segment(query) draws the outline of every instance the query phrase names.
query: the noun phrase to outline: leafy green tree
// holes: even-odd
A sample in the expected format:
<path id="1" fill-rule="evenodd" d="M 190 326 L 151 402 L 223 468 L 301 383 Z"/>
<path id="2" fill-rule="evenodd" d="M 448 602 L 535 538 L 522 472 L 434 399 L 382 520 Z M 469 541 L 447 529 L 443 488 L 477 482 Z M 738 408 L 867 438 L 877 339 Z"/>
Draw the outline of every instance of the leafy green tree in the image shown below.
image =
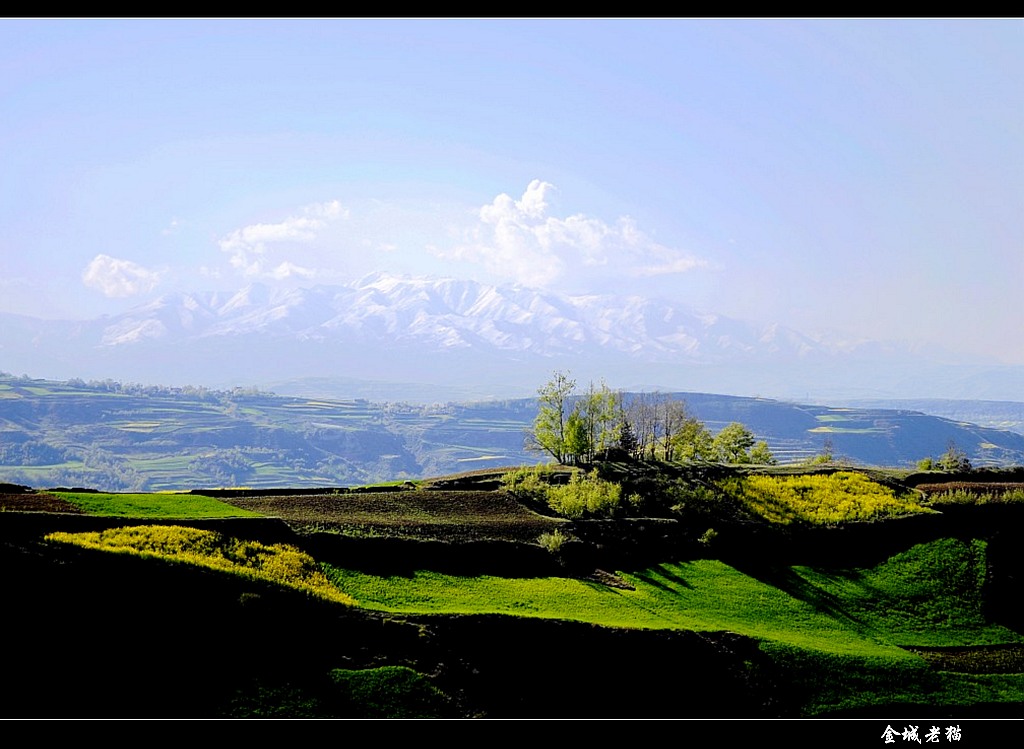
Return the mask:
<path id="1" fill-rule="evenodd" d="M 642 392 L 633 395 L 625 407 L 625 418 L 630 425 L 631 431 L 636 443 L 635 454 L 636 459 L 642 459 L 648 451 L 653 460 L 655 441 L 655 412 L 652 395 Z"/>
<path id="2" fill-rule="evenodd" d="M 618 447 L 632 457 L 637 458 L 638 442 L 630 422 L 623 416 L 619 433 Z"/>
<path id="3" fill-rule="evenodd" d="M 946 451 L 936 460 L 929 456 L 917 461 L 917 469 L 923 471 L 935 470 L 950 471 L 968 471 L 972 469 L 972 464 L 965 451 L 957 447 L 954 441 L 950 440 Z"/>
<path id="4" fill-rule="evenodd" d="M 568 454 L 566 439 L 566 423 L 569 416 L 569 402 L 577 383 L 565 372 L 555 371 L 550 380 L 538 390 L 538 413 L 535 419 L 532 435 L 533 446 L 549 453 L 557 462 L 563 463 L 567 460 Z"/>
<path id="5" fill-rule="evenodd" d="M 603 381 L 598 389 L 591 383 L 588 392 L 581 401 L 581 410 L 586 423 L 591 450 L 590 460 L 595 452 L 605 451 L 618 445 L 621 425 L 621 393 L 611 390 Z"/>
<path id="6" fill-rule="evenodd" d="M 759 441 L 753 447 L 750 452 L 749 458 L 749 462 L 753 464 L 770 465 L 776 465 L 777 461 L 771 452 L 766 441 Z"/>
<path id="7" fill-rule="evenodd" d="M 706 461 L 715 459 L 714 438 L 702 422 L 693 417 L 688 417 L 672 436 L 673 450 L 673 456 L 682 460 L 697 461 Z"/>
<path id="8" fill-rule="evenodd" d="M 810 457 L 804 460 L 803 464 L 807 466 L 829 465 L 835 462 L 834 447 L 831 437 L 824 437 L 822 451 L 818 454 Z"/>
<path id="9" fill-rule="evenodd" d="M 662 452 L 665 461 L 673 461 L 676 457 L 676 436 L 686 425 L 691 418 L 687 412 L 685 402 L 665 395 L 660 404 L 660 425 Z"/>
<path id="10" fill-rule="evenodd" d="M 972 465 L 965 451 L 957 447 L 954 441 L 950 439 L 946 452 L 941 455 L 936 462 L 937 467 L 942 470 L 953 471 L 966 471 L 971 470 Z"/>
<path id="11" fill-rule="evenodd" d="M 565 429 L 565 458 L 577 465 L 582 462 L 588 462 L 593 454 L 593 444 L 587 418 L 581 413 L 581 409 L 577 407 L 570 414 L 566 420 Z"/>
<path id="12" fill-rule="evenodd" d="M 722 429 L 715 437 L 713 441 L 713 450 L 716 458 L 721 462 L 735 464 L 751 463 L 749 450 L 755 445 L 755 439 L 752 433 L 742 424 L 738 422 L 733 422 Z"/>

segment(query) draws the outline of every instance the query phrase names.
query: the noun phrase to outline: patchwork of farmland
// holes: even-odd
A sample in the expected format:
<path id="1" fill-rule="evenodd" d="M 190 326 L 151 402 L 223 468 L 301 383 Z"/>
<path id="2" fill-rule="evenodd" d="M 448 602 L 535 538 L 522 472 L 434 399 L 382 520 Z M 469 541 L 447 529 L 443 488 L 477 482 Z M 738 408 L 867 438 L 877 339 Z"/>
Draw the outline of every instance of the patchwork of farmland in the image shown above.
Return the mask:
<path id="1" fill-rule="evenodd" d="M 284 397 L 250 390 L 210 391 L 203 389 L 37 380 L 0 374 L 0 481 L 36 486 L 92 487 L 110 491 L 151 491 L 214 487 L 340 487 L 445 474 L 471 469 L 543 462 L 546 455 L 527 446 L 538 407 L 535 399 L 423 405 L 309 397 Z M 1024 435 L 940 419 L 917 412 L 836 408 L 785 403 L 766 399 L 679 392 L 688 410 L 714 432 L 733 422 L 741 422 L 784 463 L 799 463 L 820 454 L 827 441 L 836 459 L 850 465 L 911 466 L 926 456 L 937 457 L 953 442 L 978 466 L 1024 464 Z"/>
<path id="2" fill-rule="evenodd" d="M 954 487 L 978 498 L 997 490 L 1005 497 L 1024 485 L 1018 473 L 916 474 L 895 479 L 883 472 L 693 469 L 670 465 L 620 463 L 607 474 L 653 492 L 620 512 L 568 521 L 502 488 L 501 472 L 478 470 L 423 482 L 330 491 L 231 489 L 186 493 L 39 492 L 11 486 L 0 497 L 0 561 L 20 571 L 6 591 L 5 635 L 34 656 L 7 674 L 23 687 L 5 703 L 5 716 L 394 717 L 804 717 L 903 714 L 1005 717 L 1018 714 L 1024 701 L 1024 626 L 1018 608 L 1023 561 L 1006 525 L 1019 524 L 1024 503 L 1011 499 L 994 508 L 961 502 L 947 523 L 944 504 L 932 501 Z M 57 671 L 65 687 L 42 704 L 31 699 Z M 89 649 L 50 647 L 69 632 Z M 685 685 L 666 694 L 663 679 L 686 672 Z M 799 532 L 816 532 L 814 545 L 799 543 Z M 137 670 L 147 660 L 176 666 Z M 127 683 L 122 676 L 133 663 L 139 676 Z M 557 679 L 537 677 L 558 663 Z M 569 469 L 543 474 L 557 483 Z M 660 501 L 668 486 L 673 504 Z"/>

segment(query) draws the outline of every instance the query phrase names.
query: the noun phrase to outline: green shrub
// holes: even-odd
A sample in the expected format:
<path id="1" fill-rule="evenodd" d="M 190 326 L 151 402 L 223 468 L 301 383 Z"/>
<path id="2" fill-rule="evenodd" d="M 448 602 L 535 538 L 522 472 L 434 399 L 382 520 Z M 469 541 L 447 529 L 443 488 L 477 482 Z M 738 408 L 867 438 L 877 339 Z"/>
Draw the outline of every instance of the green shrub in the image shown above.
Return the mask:
<path id="1" fill-rule="evenodd" d="M 555 529 L 553 532 L 541 534 L 538 539 L 538 543 L 545 549 L 553 554 L 559 553 L 564 543 L 568 540 L 568 536 L 562 533 L 560 529 Z"/>
<path id="2" fill-rule="evenodd" d="M 714 539 L 718 536 L 718 532 L 712 528 L 708 528 L 701 536 L 698 540 L 702 546 L 709 547 L 713 543 Z"/>
<path id="3" fill-rule="evenodd" d="M 984 505 L 991 503 L 1017 503 L 1024 502 L 1024 489 L 1019 488 L 999 490 L 972 491 L 965 488 L 956 488 L 939 493 L 929 494 L 928 503 L 933 505 L 952 504 Z"/>
<path id="4" fill-rule="evenodd" d="M 677 513 L 695 513 L 704 512 L 721 504 L 721 497 L 712 489 L 705 486 L 680 480 L 676 482 L 665 492 L 671 503 L 671 509 Z"/>
<path id="5" fill-rule="evenodd" d="M 531 501 L 544 502 L 553 472 L 549 466 L 543 465 L 539 465 L 532 467 L 523 467 L 508 472 L 503 475 L 501 481 L 504 489 L 521 501 Z"/>
<path id="6" fill-rule="evenodd" d="M 549 507 L 556 512 L 570 518 L 580 518 L 586 515 L 605 517 L 613 515 L 621 508 L 621 485 L 599 478 L 595 470 L 585 475 L 581 473 L 574 474 L 568 485 L 547 487 L 546 498 Z"/>

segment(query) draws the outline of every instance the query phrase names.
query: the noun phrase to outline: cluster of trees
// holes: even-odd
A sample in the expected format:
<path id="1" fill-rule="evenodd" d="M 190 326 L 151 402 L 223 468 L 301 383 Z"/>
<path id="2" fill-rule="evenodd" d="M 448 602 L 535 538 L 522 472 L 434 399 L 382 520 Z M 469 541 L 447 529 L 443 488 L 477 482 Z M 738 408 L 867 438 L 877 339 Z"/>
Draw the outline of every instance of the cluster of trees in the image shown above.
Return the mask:
<path id="1" fill-rule="evenodd" d="M 683 400 L 661 393 L 639 393 L 627 397 L 603 383 L 598 387 L 591 383 L 585 393 L 578 394 L 575 381 L 568 373 L 557 371 L 538 391 L 538 410 L 531 436 L 532 446 L 548 453 L 559 463 L 576 465 L 590 463 L 598 456 L 619 450 L 636 459 L 656 459 L 739 463 L 774 464 L 775 460 L 766 442 L 760 441 L 741 423 L 731 423 L 713 436 L 703 423 L 689 413 Z"/>
<path id="2" fill-rule="evenodd" d="M 64 450 L 39 441 L 27 440 L 22 442 L 8 442 L 0 443 L 0 465 L 11 466 L 38 466 L 59 464 L 65 462 L 66 454 Z"/>
<path id="3" fill-rule="evenodd" d="M 123 395 L 158 397 L 177 397 L 182 396 L 199 400 L 214 402 L 242 398 L 264 397 L 272 394 L 255 387 L 236 387 L 229 390 L 220 390 L 210 389 L 203 386 L 171 386 L 135 383 L 125 383 L 111 379 L 97 380 L 84 380 L 80 378 L 73 378 L 63 381 L 48 381 L 23 375 L 17 376 L 0 371 L 0 380 L 13 386 L 54 385 L 71 389 Z"/>
<path id="4" fill-rule="evenodd" d="M 917 465 L 918 470 L 926 471 L 930 470 L 953 471 L 968 471 L 972 469 L 972 464 L 966 452 L 961 449 L 951 440 L 946 451 L 936 459 L 927 457 L 919 461 Z"/>

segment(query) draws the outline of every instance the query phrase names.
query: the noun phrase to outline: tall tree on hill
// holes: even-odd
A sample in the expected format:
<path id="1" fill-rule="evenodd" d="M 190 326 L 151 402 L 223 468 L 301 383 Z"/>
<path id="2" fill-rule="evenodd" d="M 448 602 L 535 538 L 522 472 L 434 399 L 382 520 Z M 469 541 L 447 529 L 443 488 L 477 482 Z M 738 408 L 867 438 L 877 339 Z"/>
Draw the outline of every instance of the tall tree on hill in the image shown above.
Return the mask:
<path id="1" fill-rule="evenodd" d="M 577 404 L 585 423 L 589 440 L 590 452 L 585 458 L 587 462 L 591 461 L 596 453 L 618 446 L 621 423 L 621 394 L 612 390 L 603 381 L 597 389 L 591 381 L 588 391 Z"/>
<path id="2" fill-rule="evenodd" d="M 738 422 L 733 422 L 722 429 L 715 437 L 712 444 L 716 458 L 721 462 L 735 464 L 774 464 L 776 461 L 765 441 L 756 442 L 753 433 L 742 424 Z"/>
<path id="3" fill-rule="evenodd" d="M 642 459 L 647 452 L 653 460 L 655 450 L 657 419 L 657 412 L 654 402 L 654 396 L 644 392 L 633 394 L 628 404 L 625 417 L 629 420 L 636 443 L 636 457 Z"/>
<path id="4" fill-rule="evenodd" d="M 568 457 L 566 426 L 569 415 L 569 402 L 575 390 L 576 383 L 567 372 L 555 371 L 550 380 L 538 390 L 538 413 L 535 419 L 531 437 L 533 446 L 548 453 L 559 463 L 565 463 Z"/>
<path id="5" fill-rule="evenodd" d="M 587 424 L 587 419 L 578 403 L 566 420 L 565 429 L 565 458 L 562 462 L 568 461 L 575 465 L 588 462 L 593 458 L 594 445 Z"/>
<path id="6" fill-rule="evenodd" d="M 677 399 L 666 396 L 660 404 L 661 418 L 661 440 L 663 456 L 666 461 L 673 461 L 676 457 L 676 436 L 684 427 L 688 419 L 685 402 Z"/>
<path id="7" fill-rule="evenodd" d="M 738 422 L 732 422 L 721 430 L 715 437 L 713 443 L 714 451 L 718 460 L 725 463 L 738 464 L 749 462 L 749 451 L 755 444 L 754 436 L 744 425 Z"/>
<path id="8" fill-rule="evenodd" d="M 971 462 L 966 452 L 958 447 L 954 440 L 950 439 L 945 453 L 940 456 L 936 464 L 941 470 L 954 471 L 967 471 L 971 470 L 972 466 Z"/>
<path id="9" fill-rule="evenodd" d="M 714 438 L 704 424 L 695 417 L 688 417 L 672 436 L 673 458 L 697 462 L 715 460 Z"/>
<path id="10" fill-rule="evenodd" d="M 618 447 L 632 458 L 637 458 L 638 442 L 630 422 L 626 417 L 624 412 L 620 413 L 621 424 L 619 434 Z"/>

